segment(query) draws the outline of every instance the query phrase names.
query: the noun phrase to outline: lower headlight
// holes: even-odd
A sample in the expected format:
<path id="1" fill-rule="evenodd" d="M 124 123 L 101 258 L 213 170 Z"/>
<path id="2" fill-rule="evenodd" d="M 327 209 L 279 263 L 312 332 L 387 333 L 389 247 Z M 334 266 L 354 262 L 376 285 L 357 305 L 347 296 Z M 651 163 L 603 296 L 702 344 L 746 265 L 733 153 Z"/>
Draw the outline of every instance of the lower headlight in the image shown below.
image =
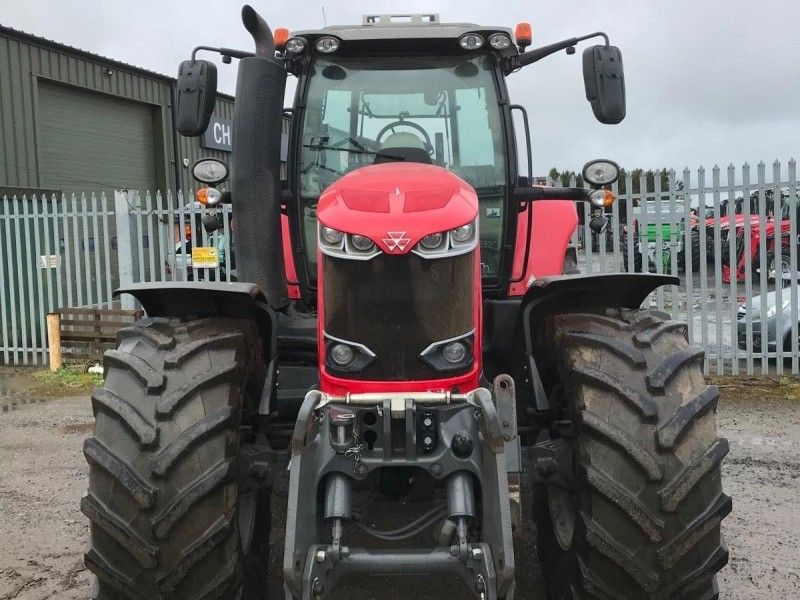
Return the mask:
<path id="1" fill-rule="evenodd" d="M 455 341 L 444 346 L 442 350 L 442 355 L 445 360 L 446 361 L 451 364 L 457 364 L 463 362 L 466 357 L 467 351 L 467 347 L 463 342 Z"/>
<path id="2" fill-rule="evenodd" d="M 355 353 L 351 347 L 345 344 L 335 344 L 331 349 L 329 356 L 335 364 L 343 367 L 349 365 L 355 357 Z"/>

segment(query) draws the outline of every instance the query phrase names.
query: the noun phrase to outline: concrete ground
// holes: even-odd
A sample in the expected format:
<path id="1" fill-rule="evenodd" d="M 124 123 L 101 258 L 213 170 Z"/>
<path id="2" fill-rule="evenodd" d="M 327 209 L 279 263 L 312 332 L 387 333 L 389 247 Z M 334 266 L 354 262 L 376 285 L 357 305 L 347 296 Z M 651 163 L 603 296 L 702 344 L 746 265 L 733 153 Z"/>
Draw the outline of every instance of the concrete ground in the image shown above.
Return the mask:
<path id="1" fill-rule="evenodd" d="M 16 387 L 13 380 L 23 375 L 5 370 L 0 371 L 0 582 L 0 600 L 87 599 L 91 580 L 82 563 L 89 529 L 77 506 L 86 486 L 86 464 L 81 452 L 83 439 L 92 433 L 92 411 L 86 395 L 44 399 Z M 734 499 L 734 511 L 723 524 L 732 560 L 719 576 L 722 599 L 752 600 L 800 597 L 800 446 L 800 386 L 766 380 L 719 380 L 723 393 L 719 408 L 719 428 L 730 441 L 732 450 L 724 466 L 725 489 Z M 462 596 L 455 589 L 436 584 L 426 578 L 378 579 L 356 583 L 340 597 L 354 599 L 397 599 L 411 597 L 421 600 Z M 526 544 L 529 556 L 523 558 L 524 582 L 518 586 L 518 599 L 535 600 L 545 599 L 532 542 Z"/>

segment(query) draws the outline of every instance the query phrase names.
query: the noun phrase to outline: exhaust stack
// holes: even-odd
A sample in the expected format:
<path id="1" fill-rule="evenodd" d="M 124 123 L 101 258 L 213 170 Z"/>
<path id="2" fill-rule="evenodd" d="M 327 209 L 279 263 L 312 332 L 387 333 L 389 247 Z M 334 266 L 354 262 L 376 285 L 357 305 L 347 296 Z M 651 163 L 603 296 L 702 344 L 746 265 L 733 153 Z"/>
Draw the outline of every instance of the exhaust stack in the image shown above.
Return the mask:
<path id="1" fill-rule="evenodd" d="M 276 59 L 272 33 L 267 23 L 251 6 L 245 5 L 242 10 L 242 20 L 245 27 L 252 35 L 255 43 L 255 56 L 242 58 L 239 63 L 233 122 L 234 133 L 231 172 L 231 182 L 239 280 L 257 284 L 264 292 L 269 303 L 274 309 L 282 309 L 289 303 L 282 247 L 281 218 L 280 155 L 281 125 L 286 74 L 281 62 Z"/>

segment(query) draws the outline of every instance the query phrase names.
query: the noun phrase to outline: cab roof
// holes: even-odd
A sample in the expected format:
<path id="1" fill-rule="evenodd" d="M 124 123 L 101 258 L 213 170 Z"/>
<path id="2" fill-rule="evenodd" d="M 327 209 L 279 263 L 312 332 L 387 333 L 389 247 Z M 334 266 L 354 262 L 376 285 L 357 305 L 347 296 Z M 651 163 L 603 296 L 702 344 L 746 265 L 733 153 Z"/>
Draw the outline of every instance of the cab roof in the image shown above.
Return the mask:
<path id="1" fill-rule="evenodd" d="M 357 42 L 399 40 L 456 40 L 465 33 L 474 32 L 482 33 L 485 37 L 492 33 L 503 32 L 514 38 L 510 28 L 504 27 L 482 26 L 470 23 L 441 23 L 438 14 L 428 13 L 426 14 L 394 14 L 364 15 L 361 25 L 341 25 L 329 26 L 316 30 L 306 30 L 294 32 L 294 36 L 302 36 L 312 41 L 317 38 L 328 35 L 337 37 L 344 42 Z"/>

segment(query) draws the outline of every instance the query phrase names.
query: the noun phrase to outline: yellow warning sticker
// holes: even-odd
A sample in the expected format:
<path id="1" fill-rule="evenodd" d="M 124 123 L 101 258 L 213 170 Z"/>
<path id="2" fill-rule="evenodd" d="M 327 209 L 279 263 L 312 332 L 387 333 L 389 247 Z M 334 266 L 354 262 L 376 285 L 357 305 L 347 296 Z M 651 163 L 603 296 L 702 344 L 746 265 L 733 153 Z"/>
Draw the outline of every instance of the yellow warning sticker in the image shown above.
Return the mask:
<path id="1" fill-rule="evenodd" d="M 193 268 L 217 268 L 219 265 L 218 249 L 214 247 L 192 247 L 192 264 Z"/>

